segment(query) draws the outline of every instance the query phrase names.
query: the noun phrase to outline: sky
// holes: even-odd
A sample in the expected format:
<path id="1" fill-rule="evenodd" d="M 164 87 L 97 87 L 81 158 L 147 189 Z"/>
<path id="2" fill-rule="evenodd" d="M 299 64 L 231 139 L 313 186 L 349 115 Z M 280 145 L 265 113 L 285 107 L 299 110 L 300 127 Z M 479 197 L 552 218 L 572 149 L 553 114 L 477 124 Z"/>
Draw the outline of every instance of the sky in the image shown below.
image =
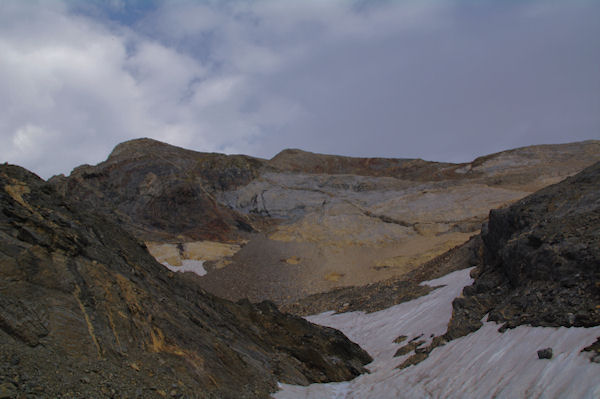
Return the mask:
<path id="1" fill-rule="evenodd" d="M 437 0 L 223 0 L 219 1 L 161 0 L 1 0 L 0 13 L 0 161 L 22 165 L 44 178 L 71 171 L 77 165 L 101 163 L 118 143 L 143 136 L 202 152 L 242 153 L 269 159 L 284 148 L 298 148 L 315 152 L 355 156 L 414 158 L 465 163 L 476 157 L 520 146 L 600 139 L 600 1 L 594 0 Z"/>

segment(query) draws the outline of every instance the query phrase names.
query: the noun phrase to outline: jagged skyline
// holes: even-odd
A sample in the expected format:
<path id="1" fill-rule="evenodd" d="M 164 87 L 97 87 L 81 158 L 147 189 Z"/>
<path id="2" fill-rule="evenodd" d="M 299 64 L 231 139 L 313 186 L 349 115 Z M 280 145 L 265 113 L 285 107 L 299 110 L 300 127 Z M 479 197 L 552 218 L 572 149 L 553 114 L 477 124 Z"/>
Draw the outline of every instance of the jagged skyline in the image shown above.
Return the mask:
<path id="1" fill-rule="evenodd" d="M 600 86 L 599 65 L 600 4 L 592 1 L 562 2 L 529 1 L 472 3 L 456 1 L 431 2 L 297 1 L 290 2 L 130 1 L 92 2 L 76 1 L 5 1 L 0 4 L 0 81 L 4 88 L 0 95 L 0 129 L 4 143 L 0 160 L 20 164 L 46 178 L 57 173 L 66 173 L 79 164 L 100 162 L 115 144 L 136 137 L 150 137 L 194 150 L 240 153 L 269 158 L 285 147 L 295 147 L 317 152 L 356 156 L 413 157 L 444 161 L 469 161 L 476 156 L 526 145 L 600 138 Z"/>

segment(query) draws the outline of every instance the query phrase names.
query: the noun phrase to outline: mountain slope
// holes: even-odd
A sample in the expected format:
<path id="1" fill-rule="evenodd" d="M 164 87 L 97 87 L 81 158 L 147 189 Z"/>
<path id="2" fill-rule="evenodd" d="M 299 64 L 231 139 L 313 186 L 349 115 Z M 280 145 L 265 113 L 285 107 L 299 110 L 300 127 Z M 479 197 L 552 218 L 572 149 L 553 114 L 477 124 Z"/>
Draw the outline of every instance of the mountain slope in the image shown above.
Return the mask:
<path id="1" fill-rule="evenodd" d="M 246 184 L 258 175 L 258 170 L 264 165 L 262 160 L 245 156 L 228 156 L 220 154 L 195 152 L 149 139 L 140 139 L 118 144 L 106 161 L 94 166 L 84 165 L 75 169 L 68 178 L 57 176 L 50 180 L 63 195 L 87 206 L 114 219 L 124 228 L 139 238 L 146 240 L 168 240 L 177 237 L 184 240 L 207 239 L 221 241 L 237 240 L 253 230 L 251 219 L 224 206 L 214 199 L 215 191 L 230 189 Z"/>
<path id="2" fill-rule="evenodd" d="M 488 225 L 483 230 L 481 237 L 447 255 L 448 262 L 461 261 L 456 252 L 472 249 L 474 257 L 462 257 L 462 269 L 425 284 L 437 287 L 422 296 L 373 313 L 353 312 L 337 314 L 326 312 L 308 317 L 312 322 L 340 329 L 369 352 L 376 359 L 368 366 L 371 372 L 348 382 L 333 384 L 316 384 L 306 387 L 284 385 L 275 398 L 390 398 L 394 397 L 437 398 L 441 397 L 494 398 L 534 397 L 553 398 L 597 398 L 600 394 L 600 285 L 600 162 L 557 184 L 547 187 L 507 207 L 491 211 Z M 364 309 L 383 308 L 381 298 L 368 295 L 378 290 L 376 286 L 345 290 L 346 300 L 355 301 Z M 473 272 L 468 269 L 477 258 L 480 262 Z M 430 266 L 431 274 L 438 271 Z"/>
<path id="3" fill-rule="evenodd" d="M 285 150 L 270 160 L 239 156 L 197 153 L 147 139 L 140 139 L 118 145 L 106 162 L 76 169 L 69 177 L 55 177 L 50 182 L 64 195 L 87 204 L 108 217 L 117 218 L 123 227 L 145 241 L 157 259 L 176 267 L 186 260 L 200 261 L 208 272 L 199 282 L 205 289 L 227 299 L 273 300 L 279 305 L 292 303 L 308 295 L 401 277 L 477 234 L 490 209 L 507 205 L 539 189 L 576 173 L 600 159 L 600 141 L 526 147 L 489 155 L 464 164 L 437 163 L 414 159 L 359 158 L 315 154 L 299 150 Z"/>
<path id="4" fill-rule="evenodd" d="M 143 245 L 105 217 L 90 213 L 86 203 L 78 204 L 59 195 L 53 187 L 24 169 L 3 164 L 0 168 L 0 347 L 0 382 L 3 391 L 43 397 L 161 397 L 168 394 L 174 397 L 267 397 L 279 380 L 305 384 L 310 382 L 349 379 L 363 371 L 362 365 L 370 361 L 369 356 L 337 331 L 313 325 L 297 317 L 283 315 L 269 302 L 252 305 L 248 301 L 237 304 L 214 297 L 198 287 L 198 276 L 170 272 L 152 258 Z"/>

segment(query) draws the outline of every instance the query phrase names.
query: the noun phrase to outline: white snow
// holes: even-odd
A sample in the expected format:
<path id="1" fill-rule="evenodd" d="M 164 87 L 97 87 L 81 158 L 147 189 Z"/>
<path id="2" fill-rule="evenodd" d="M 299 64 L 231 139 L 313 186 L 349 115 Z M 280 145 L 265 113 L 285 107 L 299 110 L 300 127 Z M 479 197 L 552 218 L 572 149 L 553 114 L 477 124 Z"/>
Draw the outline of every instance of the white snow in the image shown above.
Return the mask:
<path id="1" fill-rule="evenodd" d="M 174 266 L 165 261 L 161 263 L 171 271 L 182 272 L 193 272 L 201 276 L 206 275 L 207 273 L 203 266 L 204 261 L 184 259 L 181 266 Z"/>
<path id="2" fill-rule="evenodd" d="M 417 365 L 401 370 L 395 368 L 410 355 L 394 358 L 395 350 L 420 334 L 429 343 L 432 335 L 444 334 L 451 315 L 451 301 L 460 294 L 464 286 L 472 283 L 468 268 L 428 282 L 428 286 L 446 285 L 423 297 L 374 313 L 357 312 L 338 314 L 328 312 L 306 318 L 312 322 L 337 328 L 370 353 L 374 360 L 368 367 L 371 373 L 362 375 L 349 382 L 311 385 L 307 387 L 280 384 L 282 390 L 273 395 L 277 399 L 307 398 L 493 398 L 600 398 L 600 365 L 590 362 L 587 356 L 579 353 L 582 348 L 592 343 L 600 334 L 600 327 L 588 328 L 550 328 L 522 326 L 502 333 L 497 332 L 499 325 L 486 321 L 480 330 L 433 350 L 428 358 Z M 551 346 L 555 356 L 550 360 L 538 360 L 537 350 Z M 402 344 L 396 344 L 392 341 L 402 334 L 408 337 Z"/>

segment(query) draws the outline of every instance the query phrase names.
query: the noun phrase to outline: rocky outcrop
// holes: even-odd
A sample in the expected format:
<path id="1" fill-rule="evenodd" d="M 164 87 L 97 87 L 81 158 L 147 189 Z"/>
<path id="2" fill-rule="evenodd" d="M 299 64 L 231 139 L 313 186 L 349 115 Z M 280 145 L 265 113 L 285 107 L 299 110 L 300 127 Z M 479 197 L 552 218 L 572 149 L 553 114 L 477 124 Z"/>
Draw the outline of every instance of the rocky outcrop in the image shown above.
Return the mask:
<path id="1" fill-rule="evenodd" d="M 246 184 L 258 175 L 258 170 L 263 166 L 263 161 L 252 157 L 195 152 L 149 139 L 139 139 L 120 144 L 115 148 L 106 161 L 94 166 L 84 165 L 75 169 L 69 177 L 57 176 L 49 180 L 61 194 L 115 220 L 124 228 L 139 238 L 146 240 L 207 240 L 224 241 L 235 240 L 254 230 L 253 220 L 226 207 L 215 200 L 213 193 Z"/>
<path id="2" fill-rule="evenodd" d="M 89 211 L 89 202 L 77 203 L 63 197 L 49 184 L 18 166 L 2 165 L 0 170 L 0 385 L 3 393 L 32 397 L 198 397 L 241 398 L 268 397 L 278 381 L 299 384 L 350 379 L 364 371 L 363 366 L 371 357 L 336 330 L 313 325 L 300 318 L 282 314 L 269 302 L 253 305 L 246 301 L 237 304 L 217 298 L 199 288 L 197 275 L 170 272 L 152 258 L 143 244 L 106 218 Z M 104 165 L 98 172 L 106 166 L 107 180 L 98 179 L 108 186 L 111 179 L 110 165 Z M 139 187 L 132 184 L 132 193 Z"/>
<path id="3" fill-rule="evenodd" d="M 453 316 L 449 326 L 447 338 L 456 338 L 479 328 L 484 315 L 489 314 L 488 319 L 503 324 L 502 330 L 524 324 L 535 326 L 573 326 L 588 327 L 600 324 L 600 215 L 600 162 L 558 184 L 546 188 L 508 207 L 491 211 L 488 226 L 482 231 L 483 245 L 483 262 L 478 268 L 475 284 L 464 289 L 463 296 L 453 302 Z"/>

